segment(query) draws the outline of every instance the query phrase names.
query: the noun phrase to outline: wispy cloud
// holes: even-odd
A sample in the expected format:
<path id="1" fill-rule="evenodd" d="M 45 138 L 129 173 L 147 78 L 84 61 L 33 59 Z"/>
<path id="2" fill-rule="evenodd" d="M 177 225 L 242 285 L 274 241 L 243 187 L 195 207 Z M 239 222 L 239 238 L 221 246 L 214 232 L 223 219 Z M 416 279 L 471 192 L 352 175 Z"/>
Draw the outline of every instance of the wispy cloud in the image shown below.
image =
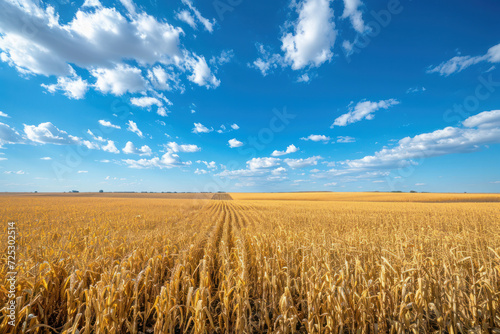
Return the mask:
<path id="1" fill-rule="evenodd" d="M 387 109 L 391 107 L 400 103 L 398 100 L 392 99 L 382 100 L 378 102 L 367 101 L 365 100 L 359 102 L 354 106 L 352 101 L 349 107 L 349 112 L 342 115 L 337 118 L 331 126 L 332 129 L 335 126 L 345 126 L 353 123 L 358 122 L 364 119 L 371 120 L 374 118 L 374 113 L 381 109 Z"/>

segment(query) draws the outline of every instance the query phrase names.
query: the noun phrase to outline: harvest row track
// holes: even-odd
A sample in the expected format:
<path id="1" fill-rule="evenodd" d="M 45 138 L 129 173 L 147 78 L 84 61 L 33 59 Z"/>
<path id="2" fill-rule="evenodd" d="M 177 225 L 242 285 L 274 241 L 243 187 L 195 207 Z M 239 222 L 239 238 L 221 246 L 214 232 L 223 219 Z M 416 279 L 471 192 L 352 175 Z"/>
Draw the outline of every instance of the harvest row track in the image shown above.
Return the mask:
<path id="1" fill-rule="evenodd" d="M 195 220 L 204 213 L 210 217 L 210 224 L 204 223 L 207 229 L 198 235 L 195 241 L 180 252 L 179 258 L 165 287 L 169 289 L 170 298 L 175 296 L 176 305 L 172 305 L 171 313 L 168 318 L 157 322 L 155 326 L 155 331 L 173 332 L 182 331 L 198 333 L 209 332 L 227 333 L 231 332 L 250 333 L 256 330 L 257 309 L 251 295 L 256 290 L 255 271 L 255 265 L 249 261 L 254 261 L 250 255 L 252 247 L 250 240 L 246 236 L 246 228 L 255 226 L 255 222 L 259 222 L 264 217 L 252 206 L 232 201 L 229 194 L 216 194 L 230 197 L 222 196 L 211 202 L 201 209 L 196 217 L 188 217 Z"/>

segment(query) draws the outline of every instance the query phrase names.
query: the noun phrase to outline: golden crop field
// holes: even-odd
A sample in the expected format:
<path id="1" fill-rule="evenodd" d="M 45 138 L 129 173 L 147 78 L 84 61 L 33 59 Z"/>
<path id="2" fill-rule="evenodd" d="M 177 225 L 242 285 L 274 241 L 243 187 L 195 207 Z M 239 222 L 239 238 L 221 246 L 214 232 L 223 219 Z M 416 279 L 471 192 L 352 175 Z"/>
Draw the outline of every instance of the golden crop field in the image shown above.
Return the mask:
<path id="1" fill-rule="evenodd" d="M 15 327 L 10 327 L 7 307 L 1 310 L 0 333 L 238 333 L 500 333 L 500 204 L 498 195 L 407 194 L 361 193 L 357 194 L 300 193 L 296 194 L 245 194 L 217 195 L 213 201 L 208 194 L 180 199 L 171 194 L 103 195 L 0 195 L 0 213 L 3 235 L 7 235 L 6 221 L 17 222 L 17 298 Z M 7 274 L 7 239 L 2 237 L 1 278 Z M 7 299 L 8 283 L 1 281 L 0 296 L 2 307 Z"/>

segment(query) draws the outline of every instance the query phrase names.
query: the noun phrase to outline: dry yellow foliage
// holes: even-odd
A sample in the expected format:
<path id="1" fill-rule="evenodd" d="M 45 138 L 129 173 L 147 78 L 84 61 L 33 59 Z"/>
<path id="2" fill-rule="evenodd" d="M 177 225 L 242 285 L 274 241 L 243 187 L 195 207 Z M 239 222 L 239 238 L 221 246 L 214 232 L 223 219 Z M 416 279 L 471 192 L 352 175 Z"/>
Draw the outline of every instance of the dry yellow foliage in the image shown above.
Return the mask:
<path id="1" fill-rule="evenodd" d="M 0 333 L 337 333 L 500 333 L 500 204 L 487 196 L 418 194 L 377 194 L 341 194 L 231 194 L 234 200 L 208 200 L 206 195 L 196 199 L 174 199 L 175 195 L 129 196 L 0 196 L 0 213 L 3 234 L 7 235 L 6 221 L 16 221 L 18 229 L 18 253 L 17 317 L 15 328 L 7 326 L 6 307 L 0 311 Z M 6 275 L 6 238 L 2 237 L 0 277 Z M 3 280 L 0 295 L 2 308 L 8 298 Z M 484 203 L 471 203 L 481 197 Z"/>

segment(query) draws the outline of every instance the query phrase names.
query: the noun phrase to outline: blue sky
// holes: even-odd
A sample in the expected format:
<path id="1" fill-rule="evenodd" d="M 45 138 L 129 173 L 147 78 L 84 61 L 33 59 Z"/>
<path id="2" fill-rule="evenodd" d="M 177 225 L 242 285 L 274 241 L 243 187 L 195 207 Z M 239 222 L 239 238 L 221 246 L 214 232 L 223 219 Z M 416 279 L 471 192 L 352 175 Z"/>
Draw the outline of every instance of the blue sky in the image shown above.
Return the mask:
<path id="1" fill-rule="evenodd" d="M 241 0 L 183 1 L 64 1 L 0 0 L 0 191 L 182 191 L 365 191 L 500 192 L 500 40 L 499 1 L 446 1 L 434 2 L 402 1 L 320 0 L 253 1 Z"/>

